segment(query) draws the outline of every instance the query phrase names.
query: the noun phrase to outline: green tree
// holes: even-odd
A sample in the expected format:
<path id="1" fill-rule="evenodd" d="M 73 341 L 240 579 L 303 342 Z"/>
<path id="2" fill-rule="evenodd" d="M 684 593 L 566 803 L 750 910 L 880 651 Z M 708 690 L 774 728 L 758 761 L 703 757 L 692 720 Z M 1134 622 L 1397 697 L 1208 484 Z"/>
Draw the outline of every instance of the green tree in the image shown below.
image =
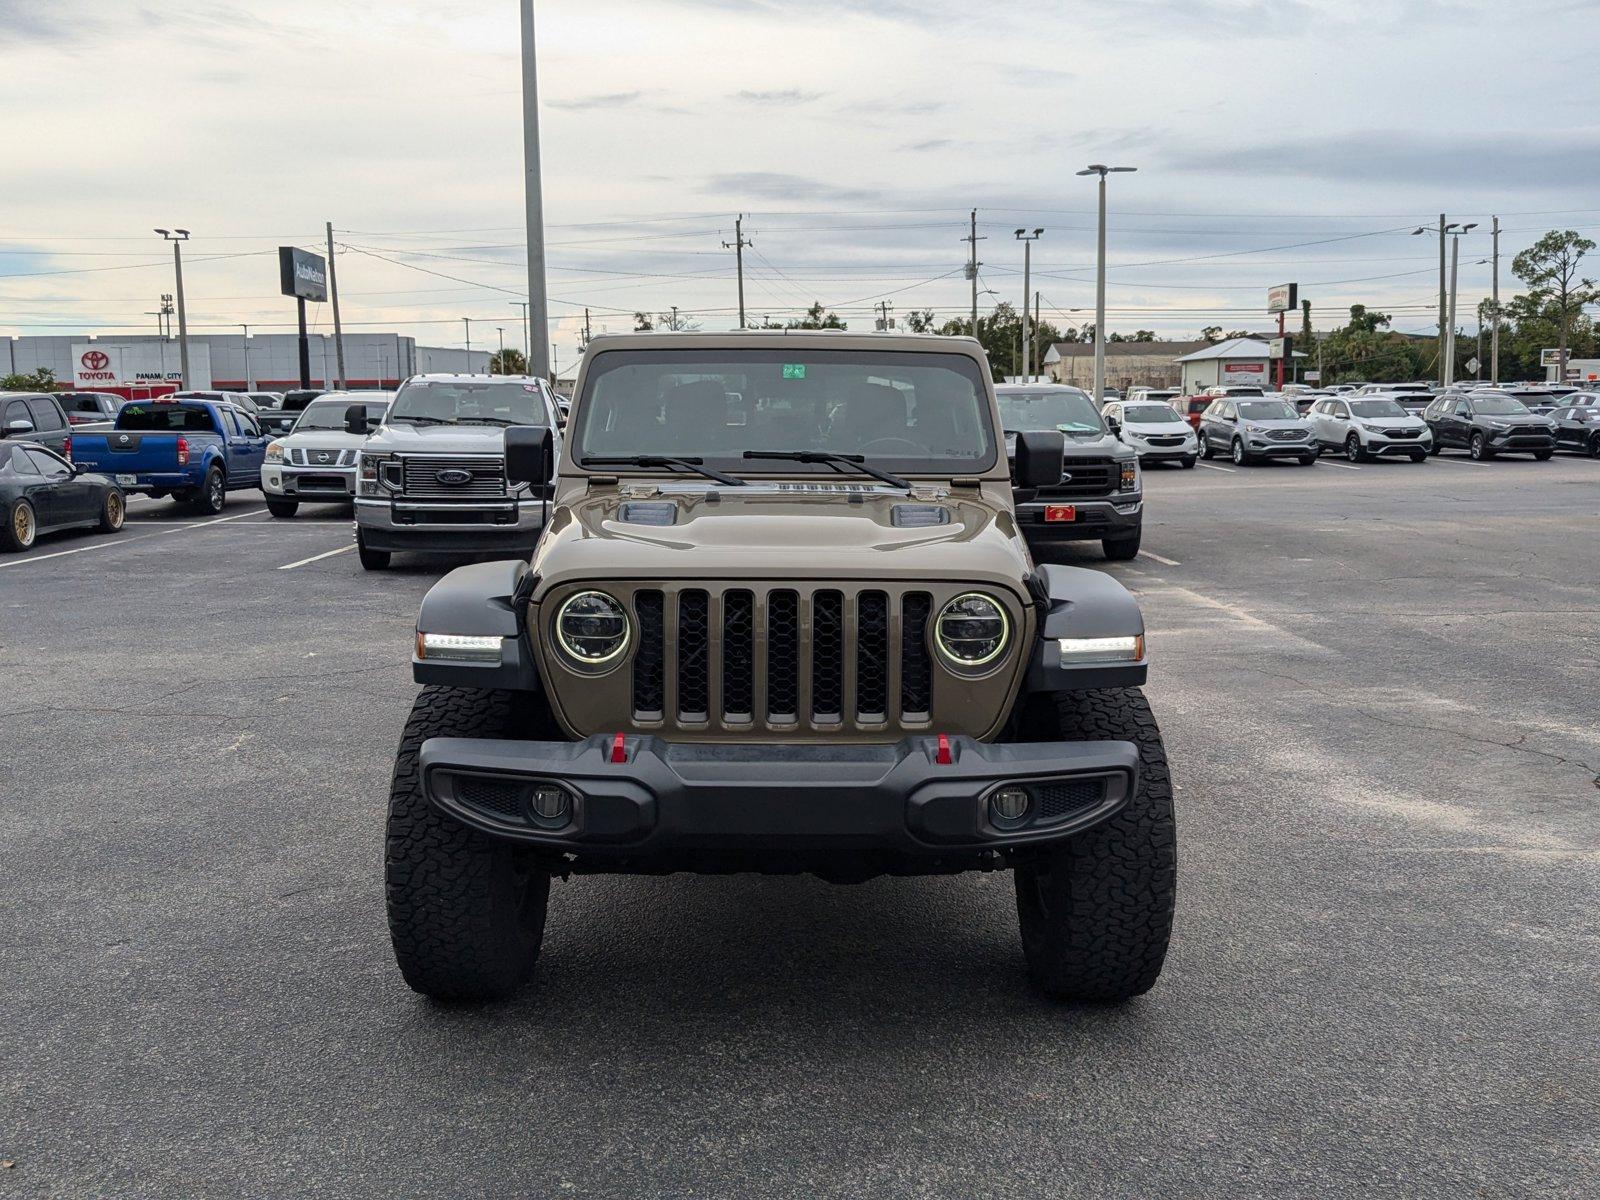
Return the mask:
<path id="1" fill-rule="evenodd" d="M 1594 280 L 1580 276 L 1580 265 L 1587 252 L 1595 248 L 1596 243 L 1572 230 L 1548 232 L 1534 245 L 1516 255 L 1512 263 L 1512 272 L 1528 286 L 1529 300 L 1554 318 L 1557 329 L 1557 345 L 1563 369 L 1568 357 L 1569 336 L 1574 319 L 1580 315 L 1582 307 L 1597 298 Z"/>
<path id="2" fill-rule="evenodd" d="M 1200 336 L 1202 340 L 1215 344 L 1221 340 L 1223 331 L 1221 326 L 1212 325 L 1203 328 L 1200 332 Z"/>
<path id="3" fill-rule="evenodd" d="M 905 317 L 906 326 L 911 332 L 920 333 L 935 333 L 935 313 L 931 310 L 914 310 L 907 313 Z"/>
<path id="4" fill-rule="evenodd" d="M 634 332 L 640 332 L 651 331 L 654 327 L 654 321 L 650 314 L 642 312 L 636 312 L 633 314 L 634 324 Z"/>
<path id="5" fill-rule="evenodd" d="M 47 392 L 56 390 L 56 383 L 53 370 L 47 367 L 39 367 L 34 372 L 9 374 L 0 379 L 0 391 L 42 391 Z"/>
<path id="6" fill-rule="evenodd" d="M 526 373 L 527 364 L 522 352 L 513 348 L 509 348 L 491 355 L 489 373 L 499 375 L 520 375 Z"/>
<path id="7" fill-rule="evenodd" d="M 1156 341 L 1156 335 L 1154 331 L 1144 330 L 1136 330 L 1130 341 L 1137 343 L 1150 343 Z"/>
<path id="8" fill-rule="evenodd" d="M 795 329 L 845 329 L 846 325 L 835 313 L 825 310 L 821 302 L 814 302 L 802 318 L 791 320 L 787 323 L 786 328 Z"/>
<path id="9" fill-rule="evenodd" d="M 1421 375 L 1428 356 L 1432 353 L 1429 343 L 1417 343 L 1389 329 L 1390 316 L 1358 304 L 1351 306 L 1348 323 L 1329 332 L 1320 342 L 1323 383 L 1351 380 L 1365 381 L 1412 378 Z"/>

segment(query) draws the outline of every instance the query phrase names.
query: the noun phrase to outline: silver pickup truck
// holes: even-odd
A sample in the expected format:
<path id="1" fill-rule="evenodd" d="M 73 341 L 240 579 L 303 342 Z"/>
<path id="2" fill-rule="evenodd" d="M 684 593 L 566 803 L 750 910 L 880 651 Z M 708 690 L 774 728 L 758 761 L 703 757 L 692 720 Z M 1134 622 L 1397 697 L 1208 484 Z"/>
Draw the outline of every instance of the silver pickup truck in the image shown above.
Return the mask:
<path id="1" fill-rule="evenodd" d="M 400 387 L 381 424 L 360 448 L 355 506 L 356 538 L 361 565 L 368 570 L 385 569 L 394 551 L 478 553 L 485 551 L 530 553 L 541 532 L 545 496 L 527 483 L 509 484 L 505 470 L 504 430 L 513 426 L 551 427 L 559 444 L 559 411 L 554 395 L 543 381 L 532 377 L 429 374 L 411 377 Z M 364 411 L 351 417 L 365 421 Z"/>

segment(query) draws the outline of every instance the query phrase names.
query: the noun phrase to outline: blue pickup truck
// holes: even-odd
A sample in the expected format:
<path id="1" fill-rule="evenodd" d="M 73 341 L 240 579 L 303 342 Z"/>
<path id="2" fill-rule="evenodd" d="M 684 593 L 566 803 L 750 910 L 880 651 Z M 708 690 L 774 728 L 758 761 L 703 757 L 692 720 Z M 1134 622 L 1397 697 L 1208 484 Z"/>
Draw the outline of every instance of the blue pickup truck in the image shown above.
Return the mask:
<path id="1" fill-rule="evenodd" d="M 260 488 L 260 474 L 268 440 L 252 415 L 229 404 L 199 399 L 161 399 L 123 404 L 111 429 L 73 435 L 73 461 L 114 478 L 124 491 L 160 498 L 168 495 L 205 513 L 221 513 L 229 491 Z"/>

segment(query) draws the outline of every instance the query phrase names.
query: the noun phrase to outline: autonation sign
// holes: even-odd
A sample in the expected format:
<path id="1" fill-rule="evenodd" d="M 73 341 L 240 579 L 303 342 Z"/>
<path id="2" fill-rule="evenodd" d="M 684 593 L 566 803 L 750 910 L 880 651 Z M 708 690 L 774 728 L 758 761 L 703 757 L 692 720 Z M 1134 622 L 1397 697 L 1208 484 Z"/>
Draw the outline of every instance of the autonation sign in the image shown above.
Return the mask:
<path id="1" fill-rule="evenodd" d="M 281 293 L 285 295 L 318 302 L 325 301 L 328 296 L 326 259 L 320 255 L 291 246 L 283 246 L 279 248 Z"/>

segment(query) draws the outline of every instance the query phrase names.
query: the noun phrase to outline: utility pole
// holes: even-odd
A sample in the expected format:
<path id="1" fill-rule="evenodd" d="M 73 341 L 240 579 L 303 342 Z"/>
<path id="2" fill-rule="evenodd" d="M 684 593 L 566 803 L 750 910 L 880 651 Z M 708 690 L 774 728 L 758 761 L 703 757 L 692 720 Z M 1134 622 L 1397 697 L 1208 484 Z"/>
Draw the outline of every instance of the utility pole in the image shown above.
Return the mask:
<path id="1" fill-rule="evenodd" d="M 470 331 L 471 317 L 462 317 L 465 328 L 465 343 L 466 363 L 464 373 L 472 375 Z"/>
<path id="2" fill-rule="evenodd" d="M 1030 235 L 1025 229 L 1017 229 L 1014 233 L 1015 238 L 1023 243 L 1025 252 L 1024 281 L 1024 301 L 1021 311 L 1021 373 L 1023 382 L 1028 382 L 1031 376 L 1030 367 L 1030 340 L 1028 327 L 1032 304 L 1031 271 L 1031 244 L 1042 236 L 1043 228 L 1035 228 Z"/>
<path id="3" fill-rule="evenodd" d="M 529 372 L 528 356 L 530 352 L 531 332 L 529 327 L 528 304 L 524 302 L 508 302 L 512 306 L 520 308 L 524 335 L 524 371 Z"/>
<path id="4" fill-rule="evenodd" d="M 753 245 L 753 241 L 744 239 L 742 233 L 742 213 L 736 219 L 736 239 L 734 243 L 722 242 L 723 249 L 731 248 L 736 250 L 736 265 L 738 289 L 739 329 L 746 329 L 746 321 L 742 253 L 743 248 Z"/>
<path id="5" fill-rule="evenodd" d="M 532 318 L 542 332 L 530 347 L 529 374 L 548 379 L 551 375 L 546 280 L 537 84 L 536 49 L 533 0 L 520 0 L 526 228 L 528 283 L 528 295 Z"/>
<path id="6" fill-rule="evenodd" d="M 497 332 L 499 336 L 499 373 L 503 374 L 507 374 L 504 353 L 504 332 L 503 327 L 497 327 Z M 492 369 L 491 374 L 495 373 Z"/>
<path id="7" fill-rule="evenodd" d="M 1036 290 L 1033 294 L 1034 338 L 1037 339 L 1041 324 L 1041 308 L 1042 300 L 1040 291 Z M 1035 364 L 1042 372 L 1042 362 Z M 1042 347 L 1039 348 L 1042 358 Z"/>
<path id="8" fill-rule="evenodd" d="M 338 292 L 336 278 L 333 228 L 330 220 L 326 223 L 328 280 L 334 327 L 337 378 L 339 387 L 342 391 L 348 387 Z"/>
<path id="9" fill-rule="evenodd" d="M 1450 235 L 1451 249 L 1447 336 L 1446 341 L 1445 377 L 1443 382 L 1447 385 L 1454 384 L 1459 252 L 1459 238 L 1477 226 L 1475 222 L 1462 225 Z"/>
<path id="10" fill-rule="evenodd" d="M 243 336 L 243 350 L 246 391 L 254 391 L 254 384 L 250 369 L 249 356 L 249 324 L 242 324 Z"/>
<path id="11" fill-rule="evenodd" d="M 1096 309 L 1094 372 L 1094 401 L 1098 408 L 1104 403 L 1106 319 L 1105 314 L 1106 268 L 1106 178 L 1109 173 L 1134 172 L 1137 168 L 1130 167 L 1111 167 L 1101 164 L 1093 164 L 1076 173 L 1081 176 L 1095 175 L 1099 177 L 1098 215 Z"/>
<path id="12" fill-rule="evenodd" d="M 188 389 L 190 383 L 189 350 L 181 258 L 181 244 L 190 238 L 190 231 L 183 229 L 166 230 L 156 229 L 156 233 L 172 243 L 174 252 L 176 295 L 180 348 L 180 390 Z"/>
<path id="13" fill-rule="evenodd" d="M 1491 300 L 1493 309 L 1492 314 L 1491 355 L 1491 383 L 1498 384 L 1499 380 L 1500 310 L 1499 301 L 1499 247 L 1500 225 L 1499 220 L 1496 215 L 1493 219 L 1492 234 L 1493 242 L 1492 293 Z"/>
<path id="14" fill-rule="evenodd" d="M 1446 214 L 1441 213 L 1439 217 L 1439 333 L 1438 337 L 1439 357 L 1439 376 L 1441 384 L 1447 384 L 1448 380 L 1445 365 L 1445 344 L 1447 335 L 1446 290 L 1445 267 Z"/>
<path id="15" fill-rule="evenodd" d="M 978 301 L 978 269 L 982 264 L 978 262 L 976 244 L 977 240 L 988 240 L 976 234 L 976 211 L 975 207 L 971 212 L 969 237 L 961 240 L 968 242 L 970 247 L 968 264 L 965 271 L 971 287 L 971 335 L 977 337 Z"/>
<path id="16" fill-rule="evenodd" d="M 892 318 L 889 314 L 893 311 L 894 304 L 885 300 L 880 302 L 875 306 L 879 313 L 877 328 L 881 331 L 886 331 L 892 328 Z"/>

